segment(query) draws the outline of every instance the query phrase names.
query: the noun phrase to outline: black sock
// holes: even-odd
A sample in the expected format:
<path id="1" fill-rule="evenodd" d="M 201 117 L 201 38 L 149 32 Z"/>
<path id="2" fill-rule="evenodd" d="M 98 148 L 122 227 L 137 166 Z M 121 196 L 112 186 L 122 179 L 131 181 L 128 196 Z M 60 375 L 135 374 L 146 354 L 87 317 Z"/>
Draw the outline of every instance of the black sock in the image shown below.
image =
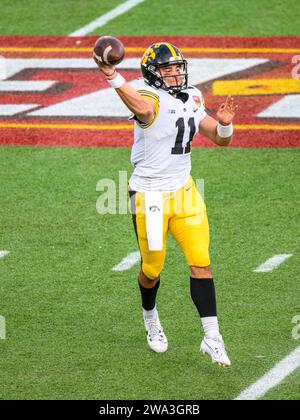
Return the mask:
<path id="1" fill-rule="evenodd" d="M 156 297 L 158 289 L 160 284 L 160 280 L 158 280 L 158 281 L 153 288 L 148 288 L 150 289 L 143 287 L 139 281 L 139 285 L 141 293 L 142 301 L 142 305 L 145 310 L 150 310 L 154 309 L 156 301 Z"/>
<path id="2" fill-rule="evenodd" d="M 213 279 L 208 279 L 206 278 L 202 279 L 194 278 L 190 277 L 190 284 L 191 296 L 194 303 L 198 311 L 201 318 L 212 317 L 217 316 L 216 301 L 216 296 L 214 284 Z"/>

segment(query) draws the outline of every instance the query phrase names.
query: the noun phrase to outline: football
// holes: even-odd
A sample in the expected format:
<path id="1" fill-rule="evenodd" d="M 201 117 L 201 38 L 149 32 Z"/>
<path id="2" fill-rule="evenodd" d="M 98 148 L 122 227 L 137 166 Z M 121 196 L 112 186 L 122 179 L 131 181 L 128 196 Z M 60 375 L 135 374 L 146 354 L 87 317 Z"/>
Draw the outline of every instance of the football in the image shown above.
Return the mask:
<path id="1" fill-rule="evenodd" d="M 123 59 L 125 54 L 125 50 L 123 45 L 121 41 L 114 37 L 110 36 L 101 36 L 96 42 L 94 48 L 94 53 L 97 59 L 101 62 L 107 65 L 116 65 L 120 63 Z"/>

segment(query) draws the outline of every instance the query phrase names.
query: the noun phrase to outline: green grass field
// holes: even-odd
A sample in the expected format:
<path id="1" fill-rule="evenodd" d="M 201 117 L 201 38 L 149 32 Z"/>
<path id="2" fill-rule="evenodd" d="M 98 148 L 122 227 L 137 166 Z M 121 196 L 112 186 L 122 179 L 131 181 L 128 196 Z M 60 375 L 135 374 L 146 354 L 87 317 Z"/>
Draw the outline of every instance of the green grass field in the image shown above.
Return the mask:
<path id="1" fill-rule="evenodd" d="M 160 316 L 169 340 L 169 351 L 162 355 L 152 353 L 147 347 L 142 319 L 137 277 L 138 267 L 119 273 L 110 270 L 127 255 L 138 249 L 129 215 L 99 215 L 96 211 L 97 181 L 103 177 L 117 180 L 119 170 L 131 171 L 130 150 L 126 148 L 68 148 L 0 147 L 0 250 L 10 250 L 10 255 L 0 261 L 0 314 L 6 317 L 7 339 L 0 341 L 0 399 L 233 399 L 299 345 L 292 337 L 292 318 L 300 312 L 300 296 L 298 248 L 299 204 L 299 149 L 193 149 L 193 177 L 205 179 L 205 196 L 211 228 L 211 252 L 213 272 L 217 287 L 220 323 L 233 364 L 232 369 L 224 370 L 213 366 L 208 358 L 203 358 L 198 350 L 202 334 L 198 317 L 189 295 L 189 271 L 180 250 L 170 237 L 168 244 L 167 260 L 158 297 Z M 289 1 L 289 6 L 270 1 L 239 2 L 232 0 L 222 7 L 215 1 L 159 2 L 155 0 L 139 5 L 135 11 L 139 18 L 132 19 L 132 11 L 108 24 L 101 32 L 124 35 L 298 35 L 299 9 L 297 1 Z M 119 1 L 52 1 L 50 10 L 37 1 L 30 0 L 25 3 L 19 0 L 12 5 L 7 1 L 1 2 L 0 34 L 27 35 L 65 35 L 77 29 L 116 5 Z M 270 391 L 264 398 L 281 399 L 300 399 L 299 370 L 278 387 Z M 272 255 L 290 252 L 293 256 L 273 272 L 262 274 L 251 271 Z M 151 11 L 159 7 L 161 20 L 156 20 Z M 178 15 L 187 17 L 178 21 L 172 11 L 175 5 Z"/>
<path id="2" fill-rule="evenodd" d="M 251 2 L 244 0 L 219 1 L 215 0 L 185 0 L 181 2 L 170 0 L 163 2 L 159 0 L 147 0 L 135 8 L 134 12 L 130 12 L 117 18 L 101 28 L 100 33 L 108 33 L 114 35 L 142 36 L 153 35 L 198 35 L 270 36 L 300 35 L 299 27 L 300 13 L 298 0 L 288 0 L 283 3 L 277 0 L 255 0 Z M 121 0 L 87 0 L 83 2 L 79 0 L 69 0 L 65 3 L 60 0 L 53 0 L 50 8 L 48 3 L 37 0 L 28 0 L 25 5 L 24 0 L 16 0 L 12 3 L 8 0 L 2 0 L 1 4 L 0 27 L 0 34 L 15 35 L 55 35 L 67 35 L 120 4 Z"/>

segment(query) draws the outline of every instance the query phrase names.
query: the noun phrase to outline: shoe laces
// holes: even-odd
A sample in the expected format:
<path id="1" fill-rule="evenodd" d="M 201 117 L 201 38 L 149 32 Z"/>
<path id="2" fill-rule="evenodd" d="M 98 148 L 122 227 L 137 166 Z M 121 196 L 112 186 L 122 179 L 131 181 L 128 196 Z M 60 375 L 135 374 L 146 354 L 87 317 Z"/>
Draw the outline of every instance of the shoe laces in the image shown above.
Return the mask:
<path id="1" fill-rule="evenodd" d="M 146 320 L 148 328 L 148 332 L 150 336 L 151 339 L 155 339 L 156 338 L 160 340 L 164 338 L 163 333 L 163 331 L 158 321 L 154 319 L 148 319 Z"/>
<path id="2" fill-rule="evenodd" d="M 224 353 L 225 352 L 225 348 L 223 340 L 221 336 L 211 339 L 211 344 L 216 352 L 220 352 Z"/>

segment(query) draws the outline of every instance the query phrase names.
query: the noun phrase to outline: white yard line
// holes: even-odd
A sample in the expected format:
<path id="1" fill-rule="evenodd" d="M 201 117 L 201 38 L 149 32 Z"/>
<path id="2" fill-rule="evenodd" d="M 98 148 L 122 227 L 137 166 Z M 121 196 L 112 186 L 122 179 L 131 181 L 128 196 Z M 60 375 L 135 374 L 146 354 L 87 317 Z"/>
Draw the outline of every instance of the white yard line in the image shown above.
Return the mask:
<path id="1" fill-rule="evenodd" d="M 293 255 L 294 254 L 278 254 L 280 255 L 275 255 L 269 259 L 264 263 L 254 270 L 252 271 L 257 272 L 269 272 L 276 268 L 285 261 Z"/>
<path id="2" fill-rule="evenodd" d="M 69 35 L 71 37 L 84 36 L 105 25 L 110 21 L 115 18 L 125 13 L 132 8 L 146 0 L 127 0 L 109 12 L 99 17 L 85 26 L 77 30 Z"/>
<path id="3" fill-rule="evenodd" d="M 1 259 L 7 256 L 8 254 L 9 256 L 9 251 L 0 251 L 0 259 Z"/>
<path id="4" fill-rule="evenodd" d="M 112 268 L 112 271 L 123 271 L 131 269 L 132 267 L 141 261 L 141 259 L 140 252 L 138 251 L 136 252 L 130 253 L 129 255 L 122 260 L 119 264 Z"/>
<path id="5" fill-rule="evenodd" d="M 300 345 L 289 355 L 279 363 L 265 375 L 255 383 L 248 388 L 237 397 L 236 400 L 256 400 L 261 398 L 266 395 L 268 391 L 277 386 L 285 379 L 290 375 L 298 368 L 300 367 Z"/>

